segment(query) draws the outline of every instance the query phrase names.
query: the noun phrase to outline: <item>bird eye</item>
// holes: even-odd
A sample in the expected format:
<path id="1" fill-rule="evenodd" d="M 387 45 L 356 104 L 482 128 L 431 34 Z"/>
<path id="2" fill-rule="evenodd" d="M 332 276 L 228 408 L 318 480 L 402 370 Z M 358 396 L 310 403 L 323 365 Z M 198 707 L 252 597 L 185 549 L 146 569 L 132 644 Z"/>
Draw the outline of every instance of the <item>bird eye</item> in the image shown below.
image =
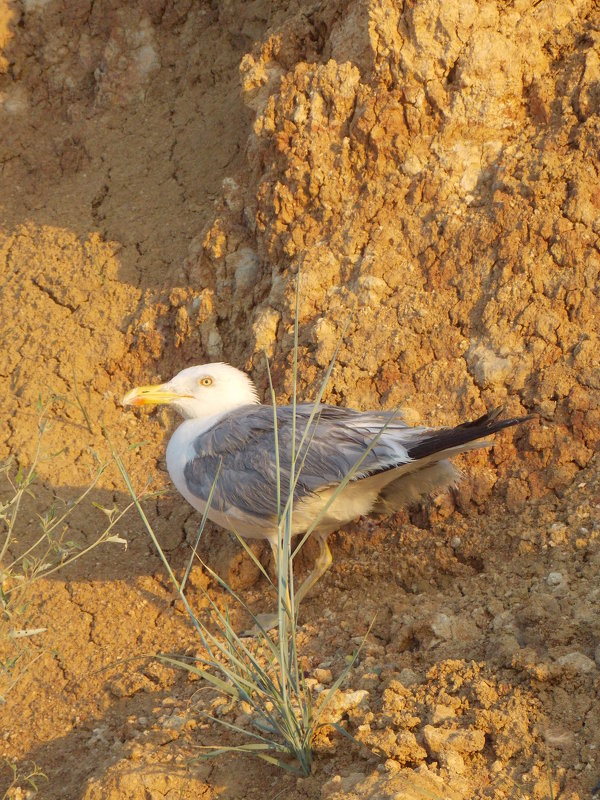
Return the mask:
<path id="1" fill-rule="evenodd" d="M 211 386 L 213 383 L 213 379 L 209 376 L 205 376 L 201 378 L 198 381 L 200 385 L 205 386 Z"/>

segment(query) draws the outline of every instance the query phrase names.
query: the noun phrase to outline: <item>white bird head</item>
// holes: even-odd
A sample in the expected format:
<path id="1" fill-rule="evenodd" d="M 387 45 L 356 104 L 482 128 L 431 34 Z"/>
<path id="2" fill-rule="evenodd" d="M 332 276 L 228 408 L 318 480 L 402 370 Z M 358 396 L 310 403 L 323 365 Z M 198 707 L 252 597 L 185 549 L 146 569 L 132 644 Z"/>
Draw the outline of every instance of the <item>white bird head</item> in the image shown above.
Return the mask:
<path id="1" fill-rule="evenodd" d="M 187 419 L 197 419 L 220 416 L 241 406 L 260 403 L 256 389 L 250 378 L 243 372 L 225 363 L 212 363 L 184 369 L 168 382 L 158 385 L 136 387 L 126 394 L 122 401 L 123 405 L 141 406 L 162 404 L 171 406 L 182 416 Z"/>

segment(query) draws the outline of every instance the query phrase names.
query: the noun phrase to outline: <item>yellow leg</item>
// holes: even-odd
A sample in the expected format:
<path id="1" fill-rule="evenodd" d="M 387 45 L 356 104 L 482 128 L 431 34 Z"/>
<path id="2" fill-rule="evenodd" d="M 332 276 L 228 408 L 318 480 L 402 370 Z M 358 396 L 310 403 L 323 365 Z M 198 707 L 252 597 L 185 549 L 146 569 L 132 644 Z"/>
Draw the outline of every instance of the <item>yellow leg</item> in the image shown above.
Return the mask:
<path id="1" fill-rule="evenodd" d="M 332 556 L 327 543 L 328 534 L 314 533 L 313 537 L 319 542 L 320 551 L 312 571 L 302 584 L 295 596 L 295 606 L 297 610 L 298 605 L 314 585 L 330 567 L 332 562 Z M 259 614 L 255 617 L 265 631 L 278 626 L 278 613 L 272 614 Z M 278 574 L 278 539 L 269 539 L 275 562 L 275 570 Z M 260 630 L 256 624 L 252 629 L 241 634 L 243 636 L 257 636 Z M 289 615 L 290 609 L 289 584 L 286 588 L 287 611 Z"/>
<path id="2" fill-rule="evenodd" d="M 312 571 L 307 577 L 295 595 L 295 604 L 296 608 L 313 586 L 325 573 L 331 565 L 333 559 L 327 543 L 328 534 L 315 532 L 312 536 L 319 542 L 320 552 L 315 562 L 315 565 Z"/>

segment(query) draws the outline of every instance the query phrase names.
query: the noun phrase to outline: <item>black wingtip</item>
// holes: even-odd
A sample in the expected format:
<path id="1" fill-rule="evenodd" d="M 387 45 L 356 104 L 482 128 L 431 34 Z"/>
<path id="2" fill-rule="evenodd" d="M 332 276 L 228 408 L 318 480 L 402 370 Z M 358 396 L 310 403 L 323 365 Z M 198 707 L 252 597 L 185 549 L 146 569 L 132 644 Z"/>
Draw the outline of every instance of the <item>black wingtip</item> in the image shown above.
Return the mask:
<path id="1" fill-rule="evenodd" d="M 459 425 L 453 428 L 445 428 L 431 431 L 431 435 L 425 435 L 423 440 L 408 450 L 408 455 L 414 459 L 419 459 L 487 437 L 507 428 L 526 422 L 538 416 L 533 414 L 505 419 L 498 419 L 504 407 L 497 407 L 476 419 Z"/>
<path id="2" fill-rule="evenodd" d="M 475 420 L 464 423 L 450 430 L 457 430 L 462 429 L 469 430 L 479 428 L 491 434 L 503 429 L 509 427 L 537 418 L 538 414 L 530 414 L 520 417 L 515 417 L 502 420 L 497 420 L 504 410 L 504 406 L 498 406 Z"/>

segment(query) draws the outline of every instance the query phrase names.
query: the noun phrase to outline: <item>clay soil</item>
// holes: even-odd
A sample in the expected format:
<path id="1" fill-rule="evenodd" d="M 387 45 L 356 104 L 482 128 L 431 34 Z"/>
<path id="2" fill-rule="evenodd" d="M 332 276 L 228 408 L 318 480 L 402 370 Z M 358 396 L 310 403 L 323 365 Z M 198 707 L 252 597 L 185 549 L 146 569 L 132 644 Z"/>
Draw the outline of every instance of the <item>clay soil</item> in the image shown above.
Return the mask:
<path id="1" fill-rule="evenodd" d="M 299 650 L 316 695 L 332 684 L 373 625 L 332 709 L 355 742 L 328 727 L 318 734 L 312 775 L 302 778 L 238 754 L 199 760 L 199 745 L 236 743 L 236 738 L 204 720 L 205 711 L 238 720 L 203 683 L 158 662 L 157 653 L 199 654 L 202 647 L 134 510 L 114 529 L 122 541 L 107 542 L 33 587 L 17 627 L 45 631 L 18 641 L 20 658 L 2 681 L 0 795 L 16 800 L 36 794 L 27 776 L 38 770 L 37 794 L 50 800 L 180 798 L 331 800 L 449 798 L 591 799 L 600 778 L 600 497 L 598 356 L 600 15 L 593 2 L 354 2 L 155 0 L 140 3 L 0 0 L 0 455 L 27 469 L 38 441 L 39 398 L 48 408 L 37 481 L 24 501 L 12 553 L 22 552 L 39 532 L 39 517 L 82 493 L 102 463 L 107 466 L 89 497 L 70 514 L 65 539 L 85 548 L 106 528 L 106 509 L 126 507 L 128 495 L 111 457 L 109 440 L 122 456 L 137 488 L 164 490 L 144 506 L 176 574 L 183 574 L 200 519 L 172 489 L 164 465 L 165 443 L 176 422 L 167 410 L 139 413 L 121 408 L 120 397 L 135 384 L 161 381 L 190 364 L 223 359 L 252 372 L 266 398 L 264 348 L 270 354 L 279 400 L 289 398 L 294 275 L 302 262 L 300 345 L 301 390 L 311 397 L 347 321 L 351 321 L 327 395 L 328 401 L 362 408 L 400 405 L 409 423 L 454 424 L 496 404 L 536 419 L 497 436 L 495 449 L 463 457 L 461 486 L 389 518 L 361 519 L 331 537 L 334 566 L 300 609 Z M 208 528 L 200 545 L 202 557 L 259 611 L 274 603 L 265 581 L 229 533 Z M 190 602 L 206 615 L 205 590 L 222 606 L 223 590 L 196 564 L 190 575 Z M 315 554 L 309 543 L 297 566 L 305 572 Z M 234 606 L 231 619 L 240 630 L 248 621 Z M 269 552 L 257 545 L 256 554 L 269 566 Z"/>

